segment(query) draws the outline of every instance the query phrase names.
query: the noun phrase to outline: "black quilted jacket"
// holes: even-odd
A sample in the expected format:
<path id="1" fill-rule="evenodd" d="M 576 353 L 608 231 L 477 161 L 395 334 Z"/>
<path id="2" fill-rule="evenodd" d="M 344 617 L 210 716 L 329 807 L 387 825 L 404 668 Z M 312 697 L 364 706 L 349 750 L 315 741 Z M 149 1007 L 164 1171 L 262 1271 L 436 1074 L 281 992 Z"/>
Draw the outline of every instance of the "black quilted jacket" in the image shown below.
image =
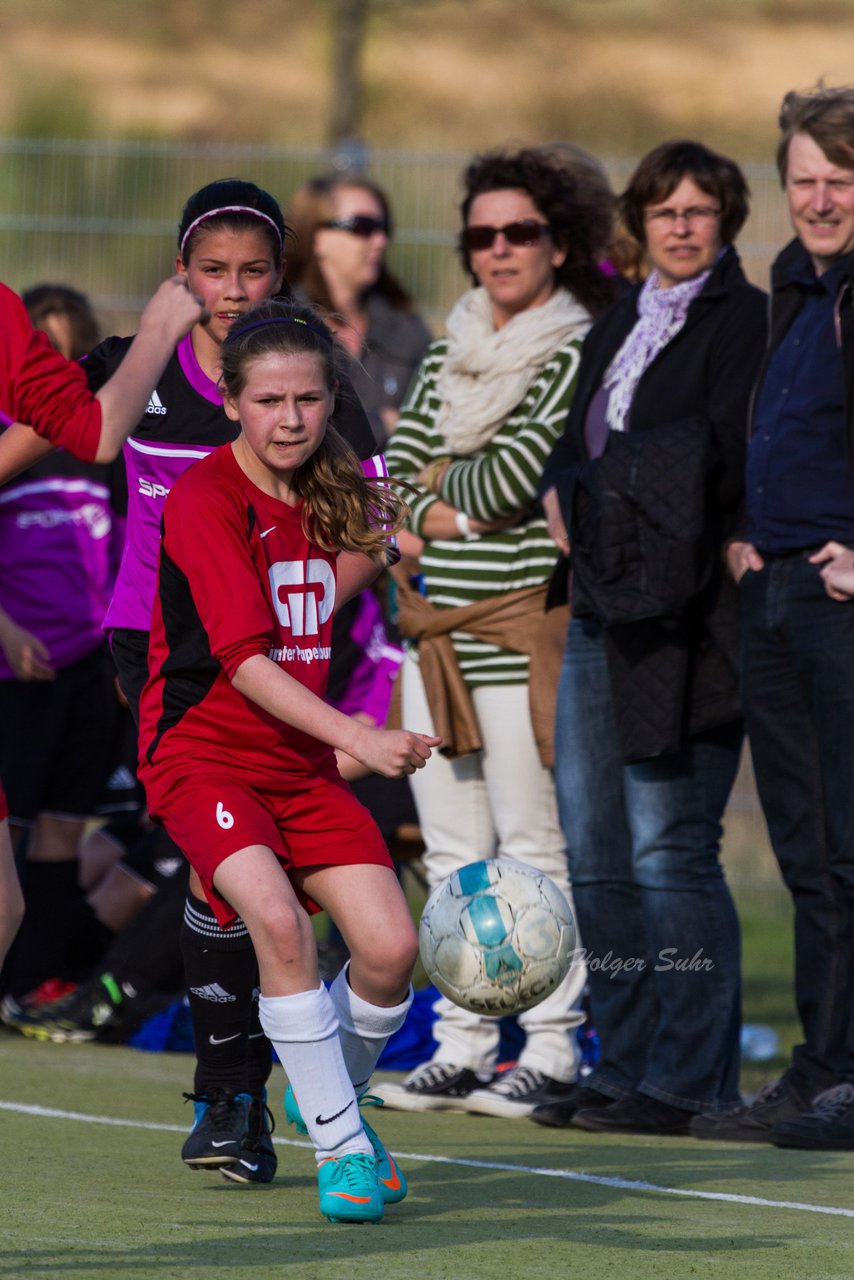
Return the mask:
<path id="1" fill-rule="evenodd" d="M 766 338 L 766 296 L 747 282 L 734 249 L 726 249 L 701 293 L 691 304 L 685 326 L 644 371 L 633 398 L 629 433 L 611 433 L 603 458 L 588 460 L 584 434 L 586 412 L 608 366 L 637 320 L 637 286 L 612 306 L 591 330 L 584 347 L 577 390 L 566 427 L 546 467 L 541 489 L 556 486 L 572 544 L 572 603 L 575 614 L 591 614 L 603 622 L 615 710 L 625 760 L 639 760 L 677 750 L 688 737 L 739 718 L 737 658 L 738 633 L 736 592 L 724 573 L 722 547 L 734 526 L 742 500 L 748 404 Z M 560 600 L 561 570 L 559 565 L 550 599 Z"/>

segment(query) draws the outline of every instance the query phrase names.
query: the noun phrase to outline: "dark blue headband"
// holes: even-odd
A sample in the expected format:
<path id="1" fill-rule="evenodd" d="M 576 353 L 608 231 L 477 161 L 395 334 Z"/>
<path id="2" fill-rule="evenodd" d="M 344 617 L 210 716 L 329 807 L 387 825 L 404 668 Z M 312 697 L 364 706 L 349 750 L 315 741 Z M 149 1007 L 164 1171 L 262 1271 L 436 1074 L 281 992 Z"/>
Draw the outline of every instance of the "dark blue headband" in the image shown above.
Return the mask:
<path id="1" fill-rule="evenodd" d="M 304 319 L 296 317 L 275 316 L 255 321 L 238 329 L 231 328 L 224 341 L 228 343 L 255 329 L 273 324 L 281 323 L 302 325 L 323 339 L 328 345 L 332 346 L 332 339 L 323 330 Z"/>

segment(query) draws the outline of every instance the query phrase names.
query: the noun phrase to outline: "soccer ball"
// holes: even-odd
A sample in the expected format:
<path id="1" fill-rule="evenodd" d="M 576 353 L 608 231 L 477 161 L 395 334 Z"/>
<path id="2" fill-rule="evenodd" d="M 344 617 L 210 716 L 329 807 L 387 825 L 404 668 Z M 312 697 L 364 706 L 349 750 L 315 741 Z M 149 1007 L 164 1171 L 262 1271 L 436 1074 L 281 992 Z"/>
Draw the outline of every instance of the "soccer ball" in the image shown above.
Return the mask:
<path id="1" fill-rule="evenodd" d="M 435 888 L 428 899 L 421 918 L 419 934 L 421 958 L 428 977 L 445 997 L 466 1010 L 498 1018 L 528 1009 L 542 1001 L 561 983 L 570 966 L 576 941 L 576 929 L 569 903 L 551 879 L 531 866 L 510 859 L 502 858 L 474 862 L 454 873 Z"/>

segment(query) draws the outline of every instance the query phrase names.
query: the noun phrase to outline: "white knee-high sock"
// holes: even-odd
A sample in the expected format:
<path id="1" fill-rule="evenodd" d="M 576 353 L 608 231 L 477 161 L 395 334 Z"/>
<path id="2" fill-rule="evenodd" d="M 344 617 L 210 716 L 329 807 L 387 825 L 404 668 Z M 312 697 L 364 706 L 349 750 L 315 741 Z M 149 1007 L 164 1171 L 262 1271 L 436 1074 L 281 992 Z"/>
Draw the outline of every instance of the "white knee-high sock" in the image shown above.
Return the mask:
<path id="1" fill-rule="evenodd" d="M 271 997 L 259 996 L 259 1015 L 263 1030 L 276 1049 L 294 1092 L 304 1121 L 316 1150 L 317 1161 L 358 1152 L 371 1155 L 372 1148 L 363 1130 L 357 1101 L 345 1063 L 338 1034 L 338 1021 L 333 1003 L 323 985 L 317 989 L 288 996 Z"/>
<path id="2" fill-rule="evenodd" d="M 357 1096 L 361 1096 L 366 1090 L 377 1062 L 390 1036 L 402 1026 L 413 999 L 413 992 L 411 986 L 404 1002 L 392 1007 L 374 1006 L 357 995 L 350 987 L 347 978 L 348 963 L 339 973 L 331 985 L 329 993 L 338 1019 L 340 1040 L 345 1064 Z"/>

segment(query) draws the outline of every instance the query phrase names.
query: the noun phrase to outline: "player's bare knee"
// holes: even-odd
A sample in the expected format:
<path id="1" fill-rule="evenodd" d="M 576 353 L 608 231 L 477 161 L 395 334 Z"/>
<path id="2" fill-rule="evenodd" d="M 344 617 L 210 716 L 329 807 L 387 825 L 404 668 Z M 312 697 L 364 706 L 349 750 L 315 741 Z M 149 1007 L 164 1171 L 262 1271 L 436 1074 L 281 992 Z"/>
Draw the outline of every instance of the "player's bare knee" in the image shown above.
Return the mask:
<path id="1" fill-rule="evenodd" d="M 269 946 L 284 960 L 301 958 L 314 946 L 313 933 L 309 917 L 303 908 L 297 903 L 283 904 L 279 901 L 271 900 L 259 905 L 254 923 L 256 932 L 260 931 L 266 939 Z"/>
<path id="2" fill-rule="evenodd" d="M 361 979 L 374 990 L 382 992 L 389 996 L 408 985 L 418 954 L 417 934 L 404 930 L 398 935 L 384 938 L 380 944 L 375 938 L 373 945 L 353 950 L 351 963 Z"/>

